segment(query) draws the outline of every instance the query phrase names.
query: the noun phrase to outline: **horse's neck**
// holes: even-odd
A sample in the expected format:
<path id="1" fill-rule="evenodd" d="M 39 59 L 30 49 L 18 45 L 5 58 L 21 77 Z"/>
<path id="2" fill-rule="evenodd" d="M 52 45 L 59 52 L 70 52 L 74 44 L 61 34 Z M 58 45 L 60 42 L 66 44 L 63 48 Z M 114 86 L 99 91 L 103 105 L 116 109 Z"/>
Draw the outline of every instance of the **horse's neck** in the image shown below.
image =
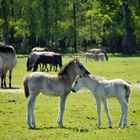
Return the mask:
<path id="1" fill-rule="evenodd" d="M 98 81 L 94 79 L 88 78 L 90 79 L 86 79 L 85 83 L 87 84 L 85 84 L 86 88 L 87 88 L 92 91 L 96 91 L 95 90 L 98 84 Z"/>
<path id="2" fill-rule="evenodd" d="M 71 83 L 71 85 L 74 81 L 77 75 L 78 74 L 73 73 L 69 73 L 68 76 Z"/>

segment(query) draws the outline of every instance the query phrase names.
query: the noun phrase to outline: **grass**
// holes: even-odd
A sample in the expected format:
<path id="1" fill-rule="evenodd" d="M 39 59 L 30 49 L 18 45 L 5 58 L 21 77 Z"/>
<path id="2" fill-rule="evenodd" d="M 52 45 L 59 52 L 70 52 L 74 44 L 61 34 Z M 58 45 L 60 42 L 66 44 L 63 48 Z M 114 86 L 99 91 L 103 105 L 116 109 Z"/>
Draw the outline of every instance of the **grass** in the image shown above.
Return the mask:
<path id="1" fill-rule="evenodd" d="M 57 97 L 48 97 L 41 94 L 38 96 L 35 107 L 35 115 L 37 126 L 35 130 L 28 129 L 25 118 L 26 114 L 26 109 L 28 100 L 25 98 L 23 93 L 5 92 L 4 93 L 0 91 L 0 140 L 47 140 L 45 139 L 52 140 L 56 139 L 61 140 L 90 140 L 94 139 L 101 140 L 139 140 L 140 136 L 140 106 L 139 102 L 140 98 L 139 89 L 132 88 L 132 92 L 129 104 L 129 111 L 128 116 L 129 118 L 128 123 L 128 127 L 124 129 L 118 129 L 114 126 L 116 126 L 119 118 L 120 112 L 120 107 L 116 99 L 110 99 L 109 102 L 110 112 L 113 123 L 113 128 L 111 129 L 107 128 L 107 118 L 102 108 L 102 125 L 101 129 L 96 129 L 97 119 L 96 106 L 95 99 L 91 95 L 89 91 L 84 89 L 79 91 L 77 94 L 70 94 L 67 100 L 65 113 L 64 114 L 64 124 L 65 128 L 58 128 L 56 120 L 59 101 Z M 109 61 L 101 62 L 86 62 L 81 56 L 80 58 L 81 62 L 88 68 L 91 73 L 110 79 L 117 78 L 121 78 L 133 84 L 139 84 L 140 80 L 140 57 L 111 57 Z M 26 72 L 26 62 L 27 58 L 23 57 L 19 57 L 17 65 L 13 72 L 13 81 L 12 85 L 17 88 L 23 88 L 22 82 L 25 75 L 29 74 L 29 72 Z M 63 63 L 65 64 L 73 58 L 67 57 L 63 57 Z M 54 72 L 51 72 L 52 75 Z"/>

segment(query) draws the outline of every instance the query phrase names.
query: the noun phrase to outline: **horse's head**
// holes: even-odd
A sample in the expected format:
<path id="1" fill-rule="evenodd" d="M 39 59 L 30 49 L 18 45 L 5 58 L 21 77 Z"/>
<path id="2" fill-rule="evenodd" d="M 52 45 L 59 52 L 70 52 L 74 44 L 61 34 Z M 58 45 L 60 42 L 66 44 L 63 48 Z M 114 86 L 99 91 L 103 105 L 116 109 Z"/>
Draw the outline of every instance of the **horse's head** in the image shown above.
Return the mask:
<path id="1" fill-rule="evenodd" d="M 75 93 L 76 92 L 82 88 L 82 86 L 83 88 L 85 84 L 84 80 L 85 82 L 86 77 L 88 77 L 88 75 L 82 76 L 80 76 L 78 75 L 75 80 L 74 84 L 72 86 L 71 91 Z"/>
<path id="2" fill-rule="evenodd" d="M 65 75 L 74 75 L 75 78 L 77 75 L 89 75 L 90 73 L 83 65 L 78 59 L 75 59 L 71 61 L 67 64 L 59 71 L 58 75 L 62 75 L 60 76 Z"/>
<path id="3" fill-rule="evenodd" d="M 91 76 L 87 75 L 82 76 L 78 75 L 75 80 L 74 84 L 72 86 L 71 90 L 72 92 L 76 92 L 82 88 L 82 87 L 86 87 L 87 81 L 89 81 L 90 77 Z"/>
<path id="4" fill-rule="evenodd" d="M 32 65 L 30 61 L 30 57 L 28 57 L 26 67 L 27 65 L 27 71 L 31 71 L 32 67 Z"/>
<path id="5" fill-rule="evenodd" d="M 79 75 L 89 75 L 90 73 L 86 68 L 78 59 L 74 59 L 73 61 L 74 69 L 75 67 L 75 72 Z"/>

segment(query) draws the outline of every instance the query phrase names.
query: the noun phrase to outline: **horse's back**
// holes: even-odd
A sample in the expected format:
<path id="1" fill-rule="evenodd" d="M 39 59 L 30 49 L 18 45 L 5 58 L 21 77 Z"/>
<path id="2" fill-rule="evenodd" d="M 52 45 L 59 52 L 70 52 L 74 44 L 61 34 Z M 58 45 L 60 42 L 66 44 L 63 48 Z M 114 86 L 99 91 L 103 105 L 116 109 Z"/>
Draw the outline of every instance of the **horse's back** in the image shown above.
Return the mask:
<path id="1" fill-rule="evenodd" d="M 52 75 L 41 72 L 34 72 L 30 74 L 29 77 L 30 77 L 29 80 L 30 78 L 29 83 L 29 87 L 32 92 L 37 92 L 35 93 L 41 92 L 45 94 L 45 95 L 52 96 L 60 96 L 60 95 L 63 90 L 63 87 L 65 86 L 63 86 L 61 81 L 57 75 Z"/>
<path id="2" fill-rule="evenodd" d="M 7 46 L 9 45 L 5 46 L 0 46 L 0 56 L 3 63 L 2 63 L 0 67 L 3 68 L 14 68 L 17 62 L 16 54 L 15 49 L 11 46 Z"/>

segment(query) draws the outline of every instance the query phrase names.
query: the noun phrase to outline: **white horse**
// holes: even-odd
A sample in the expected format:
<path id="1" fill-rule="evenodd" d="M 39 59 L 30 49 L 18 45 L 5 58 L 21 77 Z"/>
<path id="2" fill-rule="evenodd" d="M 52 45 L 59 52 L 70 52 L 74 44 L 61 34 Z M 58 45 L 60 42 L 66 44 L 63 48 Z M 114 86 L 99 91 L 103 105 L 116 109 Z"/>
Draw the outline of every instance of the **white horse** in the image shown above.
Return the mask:
<path id="1" fill-rule="evenodd" d="M 93 61 L 95 58 L 95 54 L 87 52 L 83 54 L 85 55 L 84 56 L 87 62 L 89 59 L 89 61 Z"/>
<path id="2" fill-rule="evenodd" d="M 45 48 L 38 47 L 34 47 L 32 50 L 32 52 L 40 52 L 49 51 L 48 48 L 44 47 Z"/>
<path id="3" fill-rule="evenodd" d="M 16 65 L 17 61 L 15 49 L 11 46 L 3 44 L 0 44 L 0 69 L 1 83 L 1 87 L 4 88 L 6 87 L 6 76 L 8 69 L 9 71 L 9 86 L 11 89 L 11 87 L 12 71 L 13 69 Z"/>
<path id="4" fill-rule="evenodd" d="M 107 61 L 108 61 L 108 56 L 105 50 L 101 49 L 93 49 L 89 50 L 86 52 L 94 54 L 94 56 L 99 54 L 102 53 L 104 54 Z"/>
<path id="5" fill-rule="evenodd" d="M 104 61 L 105 57 L 105 54 L 104 53 L 100 53 L 95 55 L 95 60 L 99 61 L 101 61 L 99 60 Z"/>
<path id="6" fill-rule="evenodd" d="M 130 85 L 123 80 L 119 79 L 110 80 L 106 80 L 102 78 L 95 76 L 84 76 L 80 77 L 77 77 L 73 86 L 71 90 L 74 92 L 76 92 L 83 87 L 85 87 L 89 89 L 92 93 L 96 100 L 97 106 L 98 119 L 98 123 L 97 127 L 100 128 L 101 124 L 101 102 L 103 102 L 104 108 L 108 118 L 108 124 L 110 129 L 112 127 L 112 123 L 108 108 L 107 99 L 112 97 L 116 97 L 119 101 L 121 106 L 122 112 L 118 125 L 118 127 L 121 127 L 123 120 L 123 128 L 127 125 L 128 107 L 127 105 L 130 94 Z"/>
<path id="7" fill-rule="evenodd" d="M 58 122 L 59 127 L 63 127 L 63 115 L 65 107 L 65 104 L 67 97 L 71 90 L 72 84 L 78 74 L 82 75 L 89 74 L 88 70 L 82 65 L 78 59 L 71 60 L 68 64 L 63 67 L 57 75 L 51 75 L 41 72 L 36 72 L 32 73 L 24 79 L 24 92 L 26 97 L 28 97 L 30 94 L 30 98 L 28 103 L 27 112 L 27 123 L 29 128 L 34 128 L 36 127 L 33 110 L 34 110 L 35 98 L 36 100 L 37 95 L 41 92 L 46 95 L 49 96 L 59 96 L 60 98 L 60 104 L 57 122 Z"/>

